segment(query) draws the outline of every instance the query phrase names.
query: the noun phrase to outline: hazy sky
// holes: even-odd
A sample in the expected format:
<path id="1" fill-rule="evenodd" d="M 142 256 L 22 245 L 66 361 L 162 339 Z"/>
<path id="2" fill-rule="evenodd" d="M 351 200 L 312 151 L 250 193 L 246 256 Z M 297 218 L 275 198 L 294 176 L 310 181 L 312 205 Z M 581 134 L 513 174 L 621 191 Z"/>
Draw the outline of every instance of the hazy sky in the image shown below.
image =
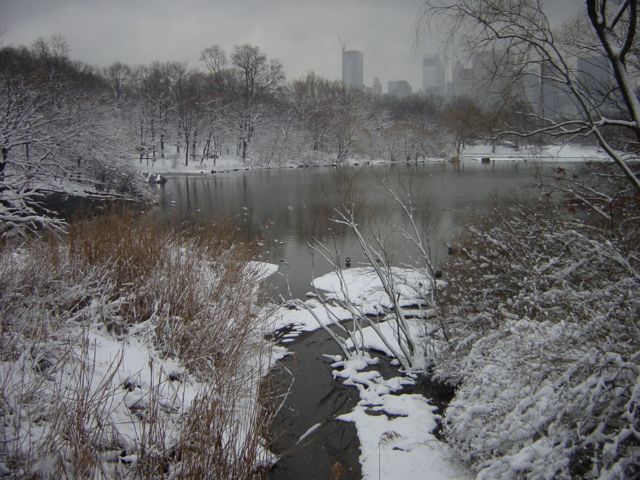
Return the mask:
<path id="1" fill-rule="evenodd" d="M 279 59 L 284 65 L 288 78 L 297 78 L 312 70 L 325 77 L 337 79 L 341 76 L 341 40 L 350 49 L 364 50 L 364 81 L 370 86 L 374 77 L 379 77 L 385 87 L 388 80 L 407 79 L 416 91 L 421 85 L 420 59 L 423 53 L 439 50 L 439 43 L 425 35 L 414 49 L 416 19 L 420 11 L 421 0 L 94 0 L 0 0 L 0 44 L 28 44 L 40 35 L 63 34 L 71 48 L 71 57 L 91 64 L 105 65 L 117 60 L 132 64 L 147 63 L 153 60 L 188 60 L 195 64 L 203 48 L 216 44 L 229 52 L 235 44 L 244 43 L 258 45 L 268 56 Z M 580 7 L 584 0 L 553 0 L 548 2 L 553 9 L 552 18 L 564 16 Z"/>

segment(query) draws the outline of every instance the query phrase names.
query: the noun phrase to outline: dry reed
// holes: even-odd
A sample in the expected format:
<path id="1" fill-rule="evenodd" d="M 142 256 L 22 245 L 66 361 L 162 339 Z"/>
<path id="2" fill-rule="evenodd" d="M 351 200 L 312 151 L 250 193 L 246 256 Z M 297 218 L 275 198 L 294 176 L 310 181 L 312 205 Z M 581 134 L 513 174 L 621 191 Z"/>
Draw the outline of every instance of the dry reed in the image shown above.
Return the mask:
<path id="1" fill-rule="evenodd" d="M 247 266 L 254 253 L 251 245 L 238 241 L 229 226 L 180 233 L 137 213 L 121 211 L 72 224 L 64 237 L 33 240 L 17 249 L 0 251 L 0 325 L 2 414 L 5 426 L 0 434 L 0 460 L 15 478 L 259 478 L 257 466 L 267 458 L 261 441 L 269 418 L 258 399 L 262 360 L 268 353 L 256 311 L 257 271 Z M 90 333 L 97 329 L 125 342 L 143 327 L 151 347 L 163 358 L 173 358 L 186 369 L 180 376 L 149 365 L 151 383 L 145 387 L 144 403 L 129 406 L 127 421 L 136 427 L 134 443 L 126 443 L 112 419 L 125 389 L 138 387 L 118 384 L 123 358 L 99 370 Z M 198 384 L 197 394 L 188 404 L 168 405 L 165 392 L 169 387 L 184 394 L 184 384 Z"/>

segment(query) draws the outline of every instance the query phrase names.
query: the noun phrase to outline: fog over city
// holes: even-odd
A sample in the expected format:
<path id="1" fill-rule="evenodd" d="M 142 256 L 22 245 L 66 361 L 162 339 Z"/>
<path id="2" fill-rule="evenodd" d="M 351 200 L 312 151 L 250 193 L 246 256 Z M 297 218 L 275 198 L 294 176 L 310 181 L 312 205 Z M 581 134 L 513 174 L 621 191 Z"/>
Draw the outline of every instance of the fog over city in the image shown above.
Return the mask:
<path id="1" fill-rule="evenodd" d="M 196 63 L 203 48 L 216 44 L 230 52 L 235 44 L 247 43 L 259 46 L 262 51 L 283 63 L 289 79 L 301 77 L 311 70 L 329 79 L 339 79 L 341 74 L 341 47 L 364 51 L 364 83 L 370 86 L 374 77 L 379 77 L 386 87 L 386 81 L 404 79 L 417 91 L 421 85 L 421 56 L 441 50 L 440 36 L 434 27 L 416 40 L 416 26 L 423 2 L 419 0 L 333 0 L 319 1 L 297 0 L 243 0 L 232 2 L 217 0 L 187 0 L 178 2 L 173 0 L 0 0 L 0 41 L 2 45 L 30 44 L 36 37 L 62 34 L 71 48 L 71 56 L 88 63 L 103 66 L 118 60 L 131 64 L 147 63 L 153 60 L 186 60 Z M 548 2 L 549 18 L 557 22 L 572 16 L 583 2 L 579 0 L 566 0 L 561 2 Z"/>

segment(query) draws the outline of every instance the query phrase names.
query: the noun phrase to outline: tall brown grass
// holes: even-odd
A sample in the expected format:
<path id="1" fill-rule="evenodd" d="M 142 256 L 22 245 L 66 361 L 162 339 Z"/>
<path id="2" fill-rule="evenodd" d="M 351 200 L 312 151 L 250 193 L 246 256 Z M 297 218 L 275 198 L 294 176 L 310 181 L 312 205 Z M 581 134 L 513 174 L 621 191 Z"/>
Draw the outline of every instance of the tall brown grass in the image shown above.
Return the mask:
<path id="1" fill-rule="evenodd" d="M 66 236 L 32 240 L 17 249 L 4 248 L 0 255 L 0 343 L 2 415 L 16 424 L 1 431 L 0 457 L 15 478 L 160 478 L 255 478 L 261 475 L 256 467 L 264 458 L 263 439 L 269 417 L 258 398 L 262 359 L 269 351 L 262 336 L 256 307 L 257 275 L 246 263 L 254 257 L 253 245 L 236 239 L 233 226 L 220 226 L 179 232 L 139 213 L 123 210 L 71 224 Z M 186 374 L 202 385 L 194 402 L 175 420 L 176 414 L 160 402 L 161 383 L 169 381 L 166 372 L 155 372 L 144 413 L 131 412 L 141 418 L 134 448 L 126 448 L 127 457 L 136 458 L 130 463 L 113 457 L 112 451 L 125 450 L 112 426 L 105 423 L 114 394 L 111 380 L 120 367 L 115 361 L 100 385 L 87 387 L 86 368 L 91 369 L 92 360 L 86 333 L 97 320 L 116 338 L 125 339 L 133 327 L 147 325 L 153 347 L 163 356 L 175 358 L 186 370 Z M 71 389 L 55 375 L 63 367 L 74 373 L 78 386 Z M 44 426 L 47 433 L 41 438 L 30 434 Z M 179 428 L 179 435 L 169 435 L 169 428 Z M 98 317 L 95 312 L 95 304 L 103 306 Z M 39 468 L 44 462 L 49 465 L 49 470 Z"/>

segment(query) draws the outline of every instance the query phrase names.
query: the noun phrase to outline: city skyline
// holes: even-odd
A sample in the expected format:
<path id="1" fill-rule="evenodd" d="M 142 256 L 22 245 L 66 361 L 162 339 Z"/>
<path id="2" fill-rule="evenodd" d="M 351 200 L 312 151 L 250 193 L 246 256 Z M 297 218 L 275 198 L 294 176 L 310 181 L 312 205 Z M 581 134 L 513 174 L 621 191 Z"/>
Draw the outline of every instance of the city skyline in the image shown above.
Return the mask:
<path id="1" fill-rule="evenodd" d="M 300 78 L 310 71 L 330 79 L 341 79 L 341 48 L 344 43 L 351 49 L 362 51 L 367 59 L 363 81 L 369 87 L 377 76 L 385 85 L 388 80 L 405 79 L 417 90 L 422 86 L 422 60 L 424 55 L 439 53 L 440 39 L 435 31 L 424 31 L 421 39 L 416 43 L 416 23 L 423 2 L 419 0 L 357 0 L 313 2 L 290 0 L 274 0 L 269 2 L 242 0 L 231 4 L 218 0 L 186 0 L 179 3 L 168 0 L 113 0 L 106 2 L 95 0 L 0 0 L 0 45 L 27 45 L 40 36 L 63 35 L 70 46 L 71 57 L 92 65 L 105 66 L 118 60 L 132 65 L 149 63 L 154 60 L 186 60 L 196 65 L 202 50 L 216 43 L 229 53 L 234 45 L 247 43 L 258 46 L 266 54 L 283 62 L 288 79 Z M 556 18 L 574 10 L 580 0 L 570 0 L 561 6 L 550 5 Z"/>

